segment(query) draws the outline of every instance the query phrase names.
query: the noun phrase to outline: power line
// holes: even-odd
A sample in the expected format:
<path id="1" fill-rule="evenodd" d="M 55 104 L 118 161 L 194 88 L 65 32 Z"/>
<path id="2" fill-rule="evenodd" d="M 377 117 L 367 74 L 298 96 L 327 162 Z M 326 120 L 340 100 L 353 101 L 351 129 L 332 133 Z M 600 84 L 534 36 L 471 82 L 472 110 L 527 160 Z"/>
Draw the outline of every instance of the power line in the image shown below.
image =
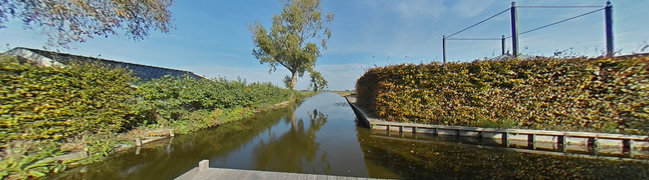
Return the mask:
<path id="1" fill-rule="evenodd" d="M 603 8 L 606 6 L 517 6 L 515 7 L 522 8 Z"/>
<path id="2" fill-rule="evenodd" d="M 501 14 L 510 10 L 510 8 L 508 8 L 504 10 L 481 21 L 468 27 L 461 30 L 448 36 L 445 37 L 449 38 L 464 31 L 469 29 L 480 24 L 497 16 Z"/>
<path id="3" fill-rule="evenodd" d="M 522 35 L 531 32 L 548 27 L 554 25 L 561 23 L 577 18 L 594 13 L 605 9 L 606 8 L 602 8 L 582 14 L 572 17 L 562 20 L 546 25 L 535 28 L 518 34 L 518 35 Z M 513 36 L 509 36 L 505 38 L 507 39 L 512 37 Z"/>
<path id="4" fill-rule="evenodd" d="M 502 38 L 448 38 L 445 40 L 502 40 Z"/>

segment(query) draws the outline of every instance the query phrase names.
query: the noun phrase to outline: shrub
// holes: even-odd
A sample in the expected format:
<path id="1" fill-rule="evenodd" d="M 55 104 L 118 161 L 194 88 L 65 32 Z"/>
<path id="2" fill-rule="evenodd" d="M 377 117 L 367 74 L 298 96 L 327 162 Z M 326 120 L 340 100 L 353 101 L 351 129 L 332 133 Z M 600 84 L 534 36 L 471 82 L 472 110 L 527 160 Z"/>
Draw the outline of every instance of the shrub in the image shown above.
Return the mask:
<path id="1" fill-rule="evenodd" d="M 214 115 L 208 115 L 213 113 L 221 114 L 220 110 L 247 108 L 253 108 L 266 105 L 270 105 L 291 99 L 292 90 L 283 89 L 275 86 L 269 83 L 256 83 L 248 84 L 242 81 L 230 81 L 222 79 L 216 79 L 212 80 L 204 79 L 197 79 L 187 76 L 181 77 L 165 76 L 165 77 L 140 84 L 136 93 L 138 97 L 138 102 L 135 108 L 136 113 L 141 122 L 154 122 L 162 126 L 168 126 L 177 121 L 185 121 L 187 120 L 206 123 L 210 126 L 216 124 Z M 209 122 L 197 117 L 212 118 Z M 216 110 L 217 112 L 209 113 Z"/>
<path id="2" fill-rule="evenodd" d="M 103 132 L 116 132 L 122 130 L 124 124 L 128 122 L 126 118 L 130 108 L 128 103 L 133 101 L 131 82 L 136 80 L 129 71 L 119 68 L 109 68 L 99 64 L 73 64 L 62 68 L 42 67 L 27 63 L 19 63 L 16 58 L 8 57 L 0 57 L 0 64 L 0 115 L 0 142 L 4 143 L 15 140 L 26 140 L 47 139 L 58 140 L 72 137 L 84 132 L 98 133 Z"/>
<path id="3" fill-rule="evenodd" d="M 530 60 L 494 60 L 476 61 L 469 63 L 458 63 L 415 65 L 398 65 L 371 69 L 358 80 L 356 86 L 359 105 L 365 107 L 380 117 L 392 121 L 473 126 L 498 124 L 526 128 L 599 131 L 644 134 L 649 133 L 649 57 L 628 57 L 626 58 L 582 59 L 549 59 L 541 58 Z"/>

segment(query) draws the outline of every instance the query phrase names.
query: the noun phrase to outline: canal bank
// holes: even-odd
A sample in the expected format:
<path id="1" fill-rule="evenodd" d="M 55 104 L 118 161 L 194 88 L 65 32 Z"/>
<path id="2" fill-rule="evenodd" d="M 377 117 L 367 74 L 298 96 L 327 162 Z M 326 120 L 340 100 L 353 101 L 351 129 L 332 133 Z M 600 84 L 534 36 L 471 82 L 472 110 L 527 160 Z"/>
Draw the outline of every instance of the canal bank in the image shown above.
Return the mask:
<path id="1" fill-rule="evenodd" d="M 114 154 L 133 149 L 136 155 L 144 148 L 149 148 L 149 145 L 158 141 L 167 140 L 167 138 L 170 143 L 176 135 L 184 135 L 192 132 L 183 131 L 178 132 L 173 129 L 176 128 L 182 128 L 184 127 L 151 128 L 151 127 L 142 126 L 126 132 L 115 134 L 114 136 L 105 138 L 104 141 L 110 142 L 118 140 L 123 143 L 112 146 L 106 147 L 105 154 L 99 156 L 91 153 L 88 148 L 78 148 L 83 146 L 75 143 L 67 143 L 62 145 L 61 149 L 68 147 L 75 147 L 77 151 L 70 152 L 65 154 L 45 158 L 37 161 L 32 164 L 38 164 L 42 162 L 50 162 L 54 161 L 59 162 L 68 162 L 66 168 L 73 168 L 99 162 L 111 156 Z M 252 116 L 256 113 L 261 113 L 266 111 L 270 111 L 286 107 L 294 103 L 317 94 L 316 92 L 298 92 L 290 98 L 290 100 L 271 105 L 266 105 L 255 108 L 248 108 L 254 110 L 254 113 L 244 113 L 238 114 L 243 117 L 233 118 L 229 117 L 220 123 L 202 127 L 206 129 L 219 126 L 225 124 L 235 122 L 243 118 Z M 150 145 L 154 147 L 157 145 Z M 59 171 L 65 170 L 64 168 Z"/>
<path id="2" fill-rule="evenodd" d="M 563 155 L 594 158 L 594 157 L 580 155 L 585 154 L 596 156 L 602 156 L 606 157 L 613 156 L 618 158 L 608 158 L 613 160 L 636 161 L 640 159 L 649 159 L 649 136 L 631 135 L 603 133 L 579 132 L 523 129 L 512 129 L 490 128 L 458 126 L 435 125 L 425 124 L 392 122 L 379 119 L 368 113 L 356 104 L 356 100 L 355 96 L 345 96 L 345 98 L 355 113 L 359 120 L 359 125 L 374 130 L 390 132 L 417 134 L 428 134 L 438 136 L 473 137 L 478 142 L 489 141 L 493 144 L 509 148 L 524 148 L 534 150 L 546 150 L 564 152 L 562 153 L 552 153 L 538 152 L 542 153 L 556 155 Z"/>
<path id="3" fill-rule="evenodd" d="M 460 141 L 432 136 L 400 137 L 399 133 L 393 133 L 388 136 L 379 132 L 356 126 L 356 116 L 344 98 L 334 93 L 322 93 L 300 102 L 292 103 L 287 107 L 260 113 L 250 118 L 197 132 L 151 143 L 141 148 L 139 154 L 133 149 L 118 153 L 102 162 L 76 169 L 48 179 L 173 179 L 196 167 L 198 162 L 208 158 L 210 168 L 217 168 L 309 174 L 356 177 L 407 179 L 494 179 L 515 179 L 544 178 L 549 179 L 559 177 L 589 179 L 641 179 L 649 176 L 649 165 L 642 163 L 599 160 L 521 153 L 498 149 L 473 148 Z"/>

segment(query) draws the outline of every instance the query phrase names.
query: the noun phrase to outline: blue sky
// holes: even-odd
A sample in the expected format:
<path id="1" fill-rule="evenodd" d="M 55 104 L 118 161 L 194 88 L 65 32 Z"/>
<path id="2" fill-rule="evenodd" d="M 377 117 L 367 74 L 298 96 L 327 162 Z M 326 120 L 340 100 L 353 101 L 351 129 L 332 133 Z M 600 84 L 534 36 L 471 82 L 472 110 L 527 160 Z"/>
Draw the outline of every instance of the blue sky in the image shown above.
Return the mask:
<path id="1" fill-rule="evenodd" d="M 322 0 L 323 10 L 335 13 L 334 22 L 329 25 L 333 32 L 327 49 L 319 59 L 316 67 L 329 82 L 329 89 L 334 90 L 354 89 L 355 81 L 369 68 L 394 64 L 411 63 L 428 63 L 442 60 L 441 35 L 449 35 L 511 6 L 511 1 L 495 0 Z M 150 37 L 138 42 L 121 37 L 96 38 L 83 43 L 73 45 L 73 49 L 60 49 L 61 52 L 156 66 L 187 70 L 209 77 L 242 78 L 250 82 L 267 80 L 283 87 L 281 79 L 289 72 L 281 68 L 269 75 L 267 65 L 261 63 L 250 54 L 254 46 L 246 24 L 258 20 L 265 26 L 269 28 L 273 14 L 279 13 L 282 7 L 281 0 L 238 0 L 209 1 L 178 1 L 171 7 L 176 28 L 167 34 L 153 32 Z M 604 11 L 520 36 L 520 53 L 534 55 L 551 55 L 556 51 L 565 51 L 571 54 L 593 56 L 602 55 L 605 49 L 604 32 Z M 626 54 L 649 51 L 649 47 L 642 51 L 642 47 L 649 44 L 649 1 L 643 0 L 612 0 L 616 51 Z M 500 55 L 500 41 L 448 41 L 447 54 L 450 61 L 469 61 Z M 0 29 L 0 44 L 3 51 L 15 47 L 42 48 L 46 43 L 46 37 L 39 31 L 23 29 L 19 21 L 13 20 L 5 24 L 7 28 Z M 593 9 L 519 9 L 519 32 L 524 31 L 587 12 Z M 510 36 L 509 12 L 504 14 L 453 37 L 460 38 L 497 38 L 503 35 Z M 605 5 L 605 0 L 518 0 L 517 5 Z M 306 89 L 308 85 L 308 74 L 297 83 L 297 89 Z M 511 43 L 508 39 L 507 44 L 509 51 Z"/>

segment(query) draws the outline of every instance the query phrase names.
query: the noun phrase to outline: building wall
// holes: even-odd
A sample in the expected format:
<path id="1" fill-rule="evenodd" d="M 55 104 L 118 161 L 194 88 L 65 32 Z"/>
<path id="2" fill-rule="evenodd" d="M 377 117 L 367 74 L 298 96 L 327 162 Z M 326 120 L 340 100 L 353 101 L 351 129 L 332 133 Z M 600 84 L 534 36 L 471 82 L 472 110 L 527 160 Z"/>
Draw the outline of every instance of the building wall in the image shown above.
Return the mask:
<path id="1" fill-rule="evenodd" d="M 204 78 L 188 71 L 165 68 L 145 65 L 129 63 L 97 58 L 73 55 L 48 51 L 18 47 L 3 53 L 5 54 L 18 56 L 35 62 L 40 65 L 49 67 L 54 66 L 63 66 L 75 62 L 100 62 L 115 67 L 121 67 L 132 70 L 135 76 L 139 77 L 142 80 L 148 80 L 160 78 L 166 75 L 178 76 L 187 75 L 199 79 Z"/>

